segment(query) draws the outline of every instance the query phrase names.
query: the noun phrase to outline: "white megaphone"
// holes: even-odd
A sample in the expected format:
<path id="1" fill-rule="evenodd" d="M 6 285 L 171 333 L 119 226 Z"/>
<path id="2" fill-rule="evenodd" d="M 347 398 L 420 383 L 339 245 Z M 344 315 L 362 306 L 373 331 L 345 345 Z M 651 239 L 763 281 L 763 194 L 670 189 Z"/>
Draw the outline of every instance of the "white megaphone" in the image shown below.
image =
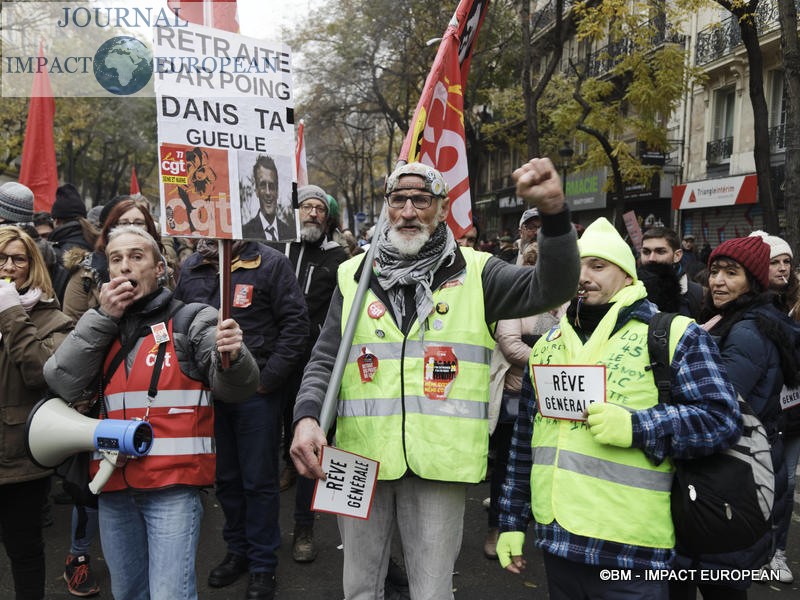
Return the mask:
<path id="1" fill-rule="evenodd" d="M 98 471 L 88 488 L 95 494 L 99 494 L 116 467 L 123 465 L 128 457 L 141 457 L 147 455 L 152 448 L 153 432 L 151 425 L 147 421 L 110 419 L 97 420 L 84 416 L 60 398 L 43 399 L 35 405 L 28 417 L 26 427 L 26 449 L 32 461 L 42 468 L 54 468 L 70 456 L 85 451 L 97 450 L 104 456 Z"/>

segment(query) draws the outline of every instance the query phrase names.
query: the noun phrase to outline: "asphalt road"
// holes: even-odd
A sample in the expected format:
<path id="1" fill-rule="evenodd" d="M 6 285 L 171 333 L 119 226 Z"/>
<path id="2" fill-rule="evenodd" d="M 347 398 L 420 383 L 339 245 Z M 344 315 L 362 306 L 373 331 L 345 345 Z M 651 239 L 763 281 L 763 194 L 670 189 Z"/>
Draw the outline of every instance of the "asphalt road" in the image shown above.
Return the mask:
<path id="1" fill-rule="evenodd" d="M 547 598 L 547 588 L 540 552 L 526 544 L 528 567 L 523 577 L 503 572 L 496 562 L 485 559 L 482 550 L 486 527 L 486 512 L 481 503 L 488 494 L 488 483 L 472 486 L 468 491 L 463 544 L 454 577 L 455 598 L 462 600 L 535 600 Z M 277 599 L 282 600 L 343 600 L 341 584 L 342 553 L 339 548 L 340 540 L 334 516 L 320 514 L 315 526 L 315 535 L 319 548 L 319 556 L 315 562 L 303 565 L 294 563 L 291 558 L 292 515 L 295 487 L 281 494 L 282 546 L 279 551 L 278 584 Z M 224 600 L 245 598 L 246 576 L 231 586 L 221 589 L 208 588 L 206 581 L 208 572 L 224 557 L 225 549 L 221 533 L 224 519 L 212 491 L 204 497 L 205 512 L 197 560 L 200 599 Z M 54 525 L 45 529 L 47 560 L 47 599 L 58 600 L 72 599 L 62 578 L 64 559 L 68 550 L 70 506 L 53 505 Z M 800 598 L 800 582 L 790 585 L 776 584 L 751 586 L 749 597 L 755 600 Z M 788 554 L 793 570 L 800 581 L 800 497 L 796 496 L 794 523 L 790 535 Z M 91 561 L 101 587 L 99 598 L 111 599 L 109 579 L 97 539 Z M 13 599 L 13 585 L 6 556 L 0 552 L 0 599 Z M 400 590 L 390 590 L 386 597 L 390 600 L 399 600 L 408 596 Z"/>

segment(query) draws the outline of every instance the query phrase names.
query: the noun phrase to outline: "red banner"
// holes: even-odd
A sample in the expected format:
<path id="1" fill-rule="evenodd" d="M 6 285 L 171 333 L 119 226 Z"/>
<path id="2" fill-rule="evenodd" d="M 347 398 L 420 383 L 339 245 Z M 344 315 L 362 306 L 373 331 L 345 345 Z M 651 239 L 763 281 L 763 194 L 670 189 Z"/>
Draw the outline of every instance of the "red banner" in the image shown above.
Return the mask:
<path id="1" fill-rule="evenodd" d="M 192 23 L 238 33 L 239 27 L 237 13 L 237 0 L 168 0 L 168 7 L 181 18 Z"/>
<path id="2" fill-rule="evenodd" d="M 463 108 L 463 92 L 466 82 L 475 41 L 487 9 L 489 0 L 461 0 L 445 32 L 400 153 L 400 160 L 410 162 L 418 161 L 434 167 L 442 173 L 450 188 L 450 209 L 448 224 L 457 239 L 472 225 L 471 203 L 466 150 Z"/>
<path id="3" fill-rule="evenodd" d="M 297 133 L 296 150 L 296 174 L 298 187 L 308 185 L 308 176 L 306 154 L 304 139 L 304 124 L 303 120 L 300 120 Z"/>
<path id="4" fill-rule="evenodd" d="M 131 173 L 130 190 L 130 195 L 140 194 L 140 188 L 137 177 L 135 165 L 134 167 L 133 165 Z"/>
<path id="5" fill-rule="evenodd" d="M 34 194 L 34 211 L 44 211 L 49 212 L 55 199 L 55 195 L 58 184 L 58 176 L 53 131 L 55 103 L 47 69 L 36 70 L 31 96 L 24 139 L 19 178 L 19 182 L 29 187 Z M 43 47 L 40 43 L 39 59 L 43 60 Z"/>

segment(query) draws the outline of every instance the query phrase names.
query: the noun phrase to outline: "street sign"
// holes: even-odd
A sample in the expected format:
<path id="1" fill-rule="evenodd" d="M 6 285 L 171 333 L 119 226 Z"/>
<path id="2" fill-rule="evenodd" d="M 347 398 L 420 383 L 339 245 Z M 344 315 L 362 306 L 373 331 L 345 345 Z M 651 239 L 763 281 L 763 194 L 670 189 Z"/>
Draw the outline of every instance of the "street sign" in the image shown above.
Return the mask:
<path id="1" fill-rule="evenodd" d="M 355 214 L 355 218 L 357 222 L 365 222 L 366 220 L 366 214 L 363 212 L 359 212 Z"/>

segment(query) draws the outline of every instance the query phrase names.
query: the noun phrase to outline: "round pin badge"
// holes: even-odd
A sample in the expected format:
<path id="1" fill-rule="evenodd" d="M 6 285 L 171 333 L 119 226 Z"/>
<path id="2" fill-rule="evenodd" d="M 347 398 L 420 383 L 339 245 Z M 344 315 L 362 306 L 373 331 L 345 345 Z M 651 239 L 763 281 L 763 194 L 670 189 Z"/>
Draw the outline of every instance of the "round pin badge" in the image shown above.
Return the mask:
<path id="1" fill-rule="evenodd" d="M 438 302 L 436 305 L 435 309 L 437 313 L 442 315 L 446 314 L 449 310 L 449 305 L 445 302 Z"/>
<path id="2" fill-rule="evenodd" d="M 385 306 L 379 301 L 373 301 L 368 307 L 367 311 L 370 318 L 377 319 L 381 317 L 385 314 L 386 310 Z"/>

